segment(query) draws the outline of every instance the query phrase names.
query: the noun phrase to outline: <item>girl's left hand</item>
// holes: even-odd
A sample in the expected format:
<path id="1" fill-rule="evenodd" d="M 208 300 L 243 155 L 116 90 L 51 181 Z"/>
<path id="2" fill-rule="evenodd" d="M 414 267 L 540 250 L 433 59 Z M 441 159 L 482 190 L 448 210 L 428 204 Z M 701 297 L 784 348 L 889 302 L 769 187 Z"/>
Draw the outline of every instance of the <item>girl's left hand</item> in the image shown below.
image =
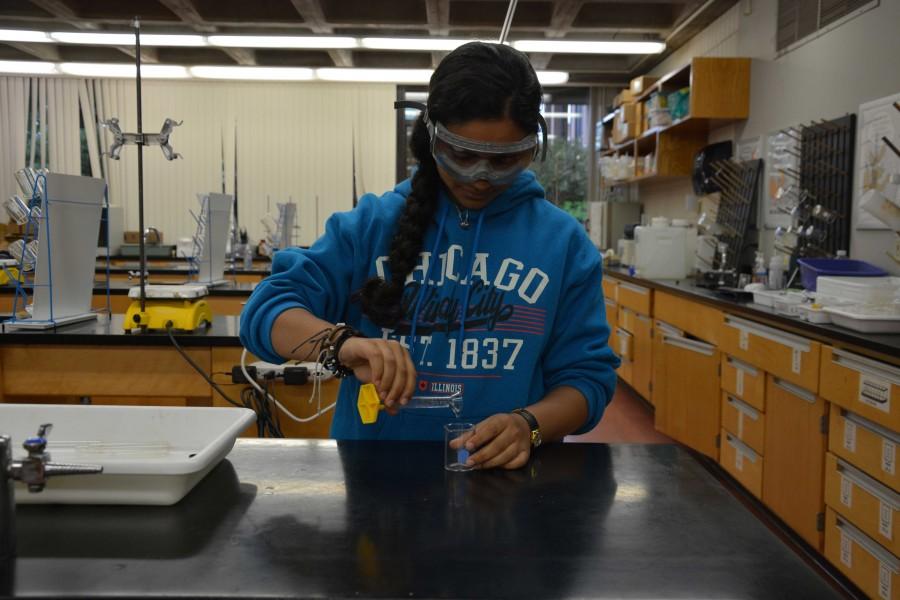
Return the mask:
<path id="1" fill-rule="evenodd" d="M 479 469 L 497 468 L 514 469 L 523 467 L 530 457 L 531 445 L 531 432 L 527 422 L 520 415 L 502 413 L 493 415 L 476 425 L 474 434 L 465 439 L 465 446 L 472 453 L 467 462 Z"/>

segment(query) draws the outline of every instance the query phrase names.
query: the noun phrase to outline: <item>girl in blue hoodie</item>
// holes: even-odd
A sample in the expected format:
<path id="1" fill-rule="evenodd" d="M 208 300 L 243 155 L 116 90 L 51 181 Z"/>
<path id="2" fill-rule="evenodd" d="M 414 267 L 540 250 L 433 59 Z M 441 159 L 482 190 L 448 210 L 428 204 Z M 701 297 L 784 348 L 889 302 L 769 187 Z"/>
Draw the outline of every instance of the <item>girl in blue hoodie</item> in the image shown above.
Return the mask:
<path id="1" fill-rule="evenodd" d="M 420 165 L 413 177 L 382 196 L 365 195 L 351 212 L 337 213 L 328 220 L 325 234 L 308 250 L 292 248 L 275 253 L 271 276 L 256 287 L 241 316 L 241 340 L 251 352 L 270 362 L 307 358 L 314 340 L 326 339 L 324 358 L 339 374 L 353 375 L 342 380 L 331 431 L 336 439 L 443 439 L 442 425 L 458 418 L 448 409 L 400 409 L 415 395 L 463 394 L 462 420 L 476 423 L 475 434 L 467 440 L 470 464 L 480 468 L 524 466 L 537 444 L 594 428 L 613 394 L 618 360 L 607 345 L 608 333 L 601 287 L 601 257 L 577 221 L 547 201 L 533 173 L 525 169 L 539 154 L 541 87 L 526 56 L 506 45 L 472 42 L 445 56 L 430 80 L 428 101 L 412 133 L 411 150 Z M 356 405 L 360 384 L 373 382 L 387 410 L 372 424 L 362 424 Z"/>

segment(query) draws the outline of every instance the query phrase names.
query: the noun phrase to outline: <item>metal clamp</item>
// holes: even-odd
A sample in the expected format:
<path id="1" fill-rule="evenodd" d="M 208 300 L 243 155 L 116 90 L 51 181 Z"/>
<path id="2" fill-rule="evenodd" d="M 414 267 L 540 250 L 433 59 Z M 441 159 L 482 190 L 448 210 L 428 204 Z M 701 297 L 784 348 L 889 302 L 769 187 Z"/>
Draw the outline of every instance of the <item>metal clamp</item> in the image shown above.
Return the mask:
<path id="1" fill-rule="evenodd" d="M 29 455 L 22 460 L 12 461 L 11 438 L 6 435 L 0 435 L 0 561 L 10 558 L 15 555 L 15 508 L 14 481 L 22 481 L 31 493 L 38 493 L 44 489 L 48 477 L 66 475 L 94 474 L 103 472 L 103 467 L 98 465 L 85 465 L 52 463 L 50 454 L 46 452 L 47 436 L 52 428 L 52 423 L 40 425 L 36 436 L 26 439 L 23 446 Z"/>

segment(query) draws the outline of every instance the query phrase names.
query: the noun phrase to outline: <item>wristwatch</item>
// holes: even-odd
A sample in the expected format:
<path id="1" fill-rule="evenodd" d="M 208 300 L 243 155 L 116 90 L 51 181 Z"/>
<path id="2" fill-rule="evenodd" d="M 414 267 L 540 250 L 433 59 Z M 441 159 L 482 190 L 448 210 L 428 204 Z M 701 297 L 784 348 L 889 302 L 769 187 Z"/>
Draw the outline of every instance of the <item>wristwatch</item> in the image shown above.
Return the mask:
<path id="1" fill-rule="evenodd" d="M 524 408 L 518 408 L 512 411 L 512 414 L 517 414 L 524 418 L 528 425 L 531 431 L 530 438 L 531 447 L 536 448 L 542 444 L 542 438 L 540 428 L 537 420 L 533 414 Z"/>

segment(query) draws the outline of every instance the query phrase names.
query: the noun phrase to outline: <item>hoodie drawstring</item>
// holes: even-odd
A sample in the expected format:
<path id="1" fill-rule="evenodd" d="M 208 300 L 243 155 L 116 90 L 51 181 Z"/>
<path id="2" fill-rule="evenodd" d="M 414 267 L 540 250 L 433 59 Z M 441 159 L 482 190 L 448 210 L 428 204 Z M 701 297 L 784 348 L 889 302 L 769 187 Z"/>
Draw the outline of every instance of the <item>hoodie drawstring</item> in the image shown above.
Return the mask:
<path id="1" fill-rule="evenodd" d="M 472 249 L 472 259 L 465 279 L 466 287 L 462 308 L 462 313 L 460 317 L 460 326 L 457 336 L 457 351 L 461 353 L 465 331 L 465 323 L 469 300 L 473 282 L 471 280 L 477 256 L 480 239 L 481 228 L 486 211 L 482 210 L 477 221 Z"/>
<path id="2" fill-rule="evenodd" d="M 439 221 L 436 237 L 422 285 L 417 296 L 414 312 L 412 318 L 409 344 L 411 357 L 414 357 L 414 347 L 416 336 L 416 330 L 418 317 L 422 302 L 426 294 L 434 264 L 437 260 L 437 254 L 445 224 L 448 208 L 446 204 Z"/>

